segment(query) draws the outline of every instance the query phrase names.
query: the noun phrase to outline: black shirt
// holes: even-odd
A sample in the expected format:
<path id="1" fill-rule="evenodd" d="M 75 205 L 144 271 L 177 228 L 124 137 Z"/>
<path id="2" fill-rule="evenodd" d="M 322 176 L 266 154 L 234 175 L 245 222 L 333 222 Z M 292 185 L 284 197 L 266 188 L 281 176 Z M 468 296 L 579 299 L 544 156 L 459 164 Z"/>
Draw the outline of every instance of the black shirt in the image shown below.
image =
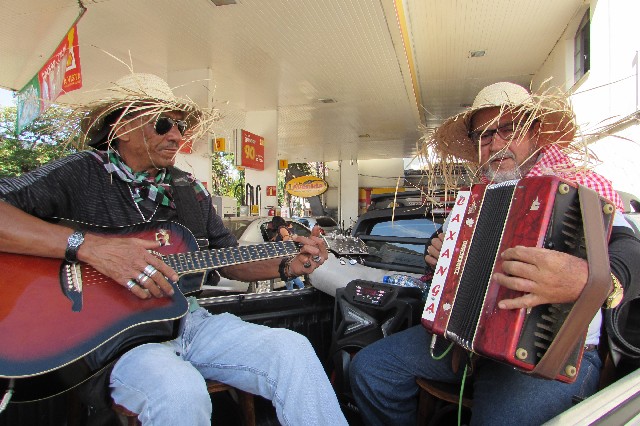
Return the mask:
<path id="1" fill-rule="evenodd" d="M 147 200 L 136 206 L 128 183 L 107 172 L 102 161 L 90 152 L 84 151 L 50 163 L 36 170 L 16 178 L 8 178 L 0 179 L 0 198 L 20 209 L 42 219 L 49 220 L 53 218 L 66 219 L 102 227 L 117 227 L 133 225 L 149 220 L 169 220 L 179 222 L 176 210 L 165 206 L 155 206 Z M 215 212 L 208 193 L 199 202 L 206 226 L 206 230 L 210 248 L 219 248 L 237 245 L 237 240 L 223 225 L 220 217 Z"/>

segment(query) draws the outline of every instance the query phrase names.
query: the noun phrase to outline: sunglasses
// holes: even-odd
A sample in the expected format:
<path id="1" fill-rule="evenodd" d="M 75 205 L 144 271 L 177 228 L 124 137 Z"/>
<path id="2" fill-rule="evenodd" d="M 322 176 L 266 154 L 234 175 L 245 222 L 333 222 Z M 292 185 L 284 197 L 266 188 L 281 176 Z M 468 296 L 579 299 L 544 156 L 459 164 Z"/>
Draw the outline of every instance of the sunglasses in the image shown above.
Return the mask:
<path id="1" fill-rule="evenodd" d="M 496 133 L 505 141 L 511 140 L 520 136 L 525 130 L 525 123 L 521 121 L 503 124 L 495 129 L 484 129 L 468 133 L 469 138 L 475 143 L 483 147 L 489 145 L 494 139 Z M 538 120 L 534 120 L 532 124 L 536 122 Z M 531 129 L 532 125 L 528 128 Z"/>
<path id="2" fill-rule="evenodd" d="M 169 117 L 159 117 L 156 121 L 154 127 L 155 132 L 159 135 L 164 135 L 168 133 L 172 129 L 174 125 L 176 125 L 181 136 L 184 136 L 186 130 L 188 126 L 187 122 L 183 120 L 175 120 Z"/>

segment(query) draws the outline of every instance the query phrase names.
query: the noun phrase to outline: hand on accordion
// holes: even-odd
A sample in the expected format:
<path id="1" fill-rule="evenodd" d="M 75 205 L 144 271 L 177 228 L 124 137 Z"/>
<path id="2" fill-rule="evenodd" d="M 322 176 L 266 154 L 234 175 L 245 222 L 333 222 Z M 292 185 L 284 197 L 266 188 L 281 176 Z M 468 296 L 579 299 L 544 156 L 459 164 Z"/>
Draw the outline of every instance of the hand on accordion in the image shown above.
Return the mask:
<path id="1" fill-rule="evenodd" d="M 441 233 L 436 237 L 431 240 L 431 244 L 427 248 L 427 254 L 425 257 L 425 262 L 432 267 L 435 267 L 437 263 L 443 243 L 444 239 L 444 235 L 445 234 Z"/>
<path id="2" fill-rule="evenodd" d="M 520 297 L 500 301 L 498 305 L 501 309 L 509 309 L 528 308 L 542 304 L 555 303 L 566 303 L 575 302 L 586 284 L 588 276 L 588 266 L 586 260 L 561 252 L 542 248 L 517 246 L 506 250 L 501 255 L 503 262 L 502 269 L 505 273 L 494 273 L 493 278 L 498 284 L 508 288 L 526 293 Z"/>

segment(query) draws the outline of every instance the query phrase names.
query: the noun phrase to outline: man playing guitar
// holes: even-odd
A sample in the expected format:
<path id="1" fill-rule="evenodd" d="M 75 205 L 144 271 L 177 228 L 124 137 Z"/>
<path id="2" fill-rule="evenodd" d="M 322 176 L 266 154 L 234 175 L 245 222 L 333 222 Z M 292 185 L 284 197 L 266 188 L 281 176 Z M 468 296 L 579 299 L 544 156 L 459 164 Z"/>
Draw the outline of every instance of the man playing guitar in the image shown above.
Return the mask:
<path id="1" fill-rule="evenodd" d="M 154 75 L 133 73 L 118 80 L 102 99 L 82 109 L 81 139 L 94 149 L 77 153 L 19 177 L 0 179 L 0 250 L 7 253 L 45 258 L 65 259 L 68 285 L 63 285 L 62 291 L 79 294 L 80 302 L 73 304 L 79 315 L 78 327 L 95 319 L 79 316 L 96 306 L 88 306 L 95 283 L 87 277 L 76 277 L 76 263 L 99 277 L 108 277 L 111 289 L 124 299 L 123 304 L 145 307 L 147 302 L 176 300 L 178 272 L 163 261 L 159 252 L 176 243 L 167 236 L 154 238 L 108 235 L 106 229 L 123 229 L 132 225 L 169 221 L 185 222 L 179 213 L 182 202 L 192 201 L 204 227 L 204 248 L 215 249 L 237 246 L 237 242 L 213 209 L 209 194 L 198 180 L 172 166 L 188 128 L 193 139 L 203 136 L 215 119 L 215 111 L 202 110 L 190 101 L 176 98 L 165 81 Z M 212 407 L 204 379 L 214 379 L 273 401 L 278 417 L 283 424 L 337 425 L 346 423 L 327 377 L 309 342 L 296 332 L 247 323 L 230 314 L 211 315 L 193 300 L 180 320 L 177 337 L 161 343 L 145 343 L 143 332 L 158 321 L 146 321 L 126 332 L 142 335 L 138 343 L 119 356 L 105 371 L 110 399 L 136 413 L 143 424 L 190 425 L 211 424 Z M 252 281 L 281 277 L 286 280 L 311 272 L 325 261 L 328 255 L 321 238 L 295 236 L 294 240 L 301 248 L 290 257 L 262 256 L 263 260 L 247 266 L 224 261 L 219 273 L 235 280 Z M 191 189 L 186 200 L 176 190 L 179 178 Z M 110 339 L 109 344 L 96 346 L 96 354 L 117 339 Z M 106 315 L 120 308 L 103 306 Z M 34 312 L 46 312 L 49 304 L 43 304 Z M 0 317 L 0 321 L 7 321 L 9 306 Z M 10 279 L 2 293 L 9 291 Z M 3 335 L 3 343 L 12 340 Z M 164 323 L 173 324 L 172 317 Z"/>

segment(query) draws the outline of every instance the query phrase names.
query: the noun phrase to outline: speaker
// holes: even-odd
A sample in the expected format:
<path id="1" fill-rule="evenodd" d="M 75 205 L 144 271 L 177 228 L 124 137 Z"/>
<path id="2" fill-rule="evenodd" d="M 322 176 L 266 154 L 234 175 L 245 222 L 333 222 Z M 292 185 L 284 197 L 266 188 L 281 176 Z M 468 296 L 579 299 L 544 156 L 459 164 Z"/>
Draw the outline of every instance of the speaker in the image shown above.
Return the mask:
<path id="1" fill-rule="evenodd" d="M 375 341 L 420 323 L 424 304 L 422 300 L 422 291 L 418 288 L 398 286 L 363 280 L 354 280 L 336 291 L 331 348 L 332 382 L 340 403 L 348 410 L 357 412 L 357 408 L 354 404 L 349 382 L 349 363 L 356 352 Z"/>

